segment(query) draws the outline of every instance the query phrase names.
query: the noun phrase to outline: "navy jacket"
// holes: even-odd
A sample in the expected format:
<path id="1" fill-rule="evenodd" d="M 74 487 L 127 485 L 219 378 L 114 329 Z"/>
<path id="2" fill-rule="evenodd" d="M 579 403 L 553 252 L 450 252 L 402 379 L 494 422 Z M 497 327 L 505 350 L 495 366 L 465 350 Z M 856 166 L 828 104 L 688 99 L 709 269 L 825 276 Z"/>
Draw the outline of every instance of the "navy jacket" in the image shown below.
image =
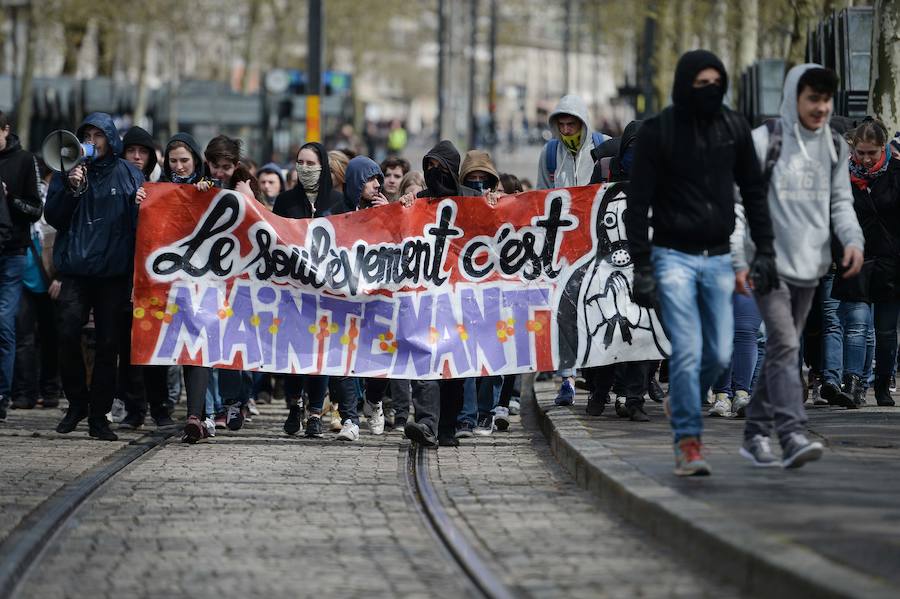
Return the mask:
<path id="1" fill-rule="evenodd" d="M 120 157 L 122 150 L 122 142 L 111 117 L 104 113 L 91 113 L 76 132 L 80 139 L 87 125 L 91 125 L 100 129 L 106 134 L 110 149 L 103 158 L 88 163 L 87 173 L 88 189 L 81 195 L 75 195 L 68 185 L 64 174 L 56 173 L 51 181 L 44 212 L 47 222 L 58 230 L 53 252 L 54 266 L 60 274 L 73 276 L 104 277 L 131 275 L 133 267 L 138 208 L 135 202 L 136 193 L 144 181 L 143 174 L 134 166 Z"/>

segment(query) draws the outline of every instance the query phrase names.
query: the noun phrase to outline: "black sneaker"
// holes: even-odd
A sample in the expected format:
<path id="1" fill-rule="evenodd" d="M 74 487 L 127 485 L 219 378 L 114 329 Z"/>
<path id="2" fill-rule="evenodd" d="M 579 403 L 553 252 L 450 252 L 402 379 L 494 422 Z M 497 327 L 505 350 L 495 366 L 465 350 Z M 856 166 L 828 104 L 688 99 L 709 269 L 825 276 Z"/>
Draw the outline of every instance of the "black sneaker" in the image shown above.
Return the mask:
<path id="1" fill-rule="evenodd" d="M 662 403 L 665 397 L 665 392 L 659 382 L 658 382 L 655 377 L 650 380 L 649 386 L 648 393 L 650 399 L 657 403 Z"/>
<path id="2" fill-rule="evenodd" d="M 408 421 L 404 418 L 395 417 L 394 422 L 394 430 L 404 431 Z"/>
<path id="3" fill-rule="evenodd" d="M 844 392 L 835 384 L 827 382 L 823 382 L 820 389 L 820 397 L 828 401 L 829 405 L 841 406 L 850 409 L 855 409 L 858 407 L 851 396 Z"/>
<path id="4" fill-rule="evenodd" d="M 320 417 L 316 416 L 311 416 L 306 420 L 305 435 L 308 438 L 320 438 L 324 437 L 324 429 Z"/>
<path id="5" fill-rule="evenodd" d="M 444 435 L 438 437 L 438 445 L 444 447 L 459 447 L 460 444 L 458 439 L 453 436 L 448 435 Z"/>
<path id="6" fill-rule="evenodd" d="M 472 424 L 467 421 L 457 425 L 455 436 L 457 439 L 462 438 L 468 438 L 473 437 L 474 433 L 473 430 L 474 428 Z"/>
<path id="7" fill-rule="evenodd" d="M 639 403 L 635 403 L 626 406 L 629 413 L 629 417 L 631 421 L 638 422 L 649 422 L 650 419 L 643 409 L 643 405 Z"/>
<path id="8" fill-rule="evenodd" d="M 435 435 L 427 425 L 415 422 L 407 422 L 404 427 L 404 435 L 411 441 L 416 442 L 425 447 L 435 447 L 439 444 Z"/>
<path id="9" fill-rule="evenodd" d="M 284 432 L 289 435 L 295 435 L 302 430 L 302 425 L 303 407 L 299 404 L 295 404 L 289 407 L 289 413 L 284 423 L 283 428 Z"/>
<path id="10" fill-rule="evenodd" d="M 55 408 L 59 407 L 60 400 L 58 394 L 57 396 L 47 397 L 43 397 L 41 401 L 41 405 L 45 408 Z"/>
<path id="11" fill-rule="evenodd" d="M 136 430 L 142 427 L 145 419 L 145 415 L 141 413 L 136 413 L 132 414 L 130 413 L 118 424 L 119 428 Z"/>
<path id="12" fill-rule="evenodd" d="M 10 407 L 13 409 L 33 409 L 37 403 L 37 399 L 30 399 L 24 396 L 20 396 L 13 399 Z M 3 403 L 3 399 L 0 397 L 0 403 Z"/>
<path id="13" fill-rule="evenodd" d="M 175 408 L 176 407 L 175 402 L 167 399 L 163 401 L 162 406 L 166 414 L 170 417 L 174 414 Z"/>
<path id="14" fill-rule="evenodd" d="M 591 416 L 600 416 L 602 415 L 609 400 L 608 395 L 601 397 L 592 392 L 588 399 L 586 409 L 586 413 Z"/>
<path id="15" fill-rule="evenodd" d="M 617 396 L 614 402 L 615 411 L 617 416 L 621 418 L 630 418 L 631 415 L 626 405 L 626 398 L 623 396 Z"/>
<path id="16" fill-rule="evenodd" d="M 105 441 L 118 441 L 118 436 L 110 429 L 109 424 L 105 417 L 101 420 L 93 421 L 89 421 L 89 436 Z"/>
<path id="17" fill-rule="evenodd" d="M 4 402 L 0 402 L 0 422 L 5 422 L 7 418 L 7 408 L 5 403 Z"/>
<path id="18" fill-rule="evenodd" d="M 158 428 L 166 428 L 175 426 L 175 422 L 168 413 L 154 418 L 153 419 L 157 427 Z"/>
<path id="19" fill-rule="evenodd" d="M 242 428 L 245 418 L 242 407 L 239 403 L 227 405 L 226 421 L 226 425 L 229 430 L 234 431 L 240 430 Z"/>
<path id="20" fill-rule="evenodd" d="M 79 422 L 88 416 L 88 412 L 86 408 L 79 408 L 70 406 L 67 411 L 64 417 L 57 426 L 56 430 L 58 433 L 65 434 L 69 433 L 75 430 Z"/>

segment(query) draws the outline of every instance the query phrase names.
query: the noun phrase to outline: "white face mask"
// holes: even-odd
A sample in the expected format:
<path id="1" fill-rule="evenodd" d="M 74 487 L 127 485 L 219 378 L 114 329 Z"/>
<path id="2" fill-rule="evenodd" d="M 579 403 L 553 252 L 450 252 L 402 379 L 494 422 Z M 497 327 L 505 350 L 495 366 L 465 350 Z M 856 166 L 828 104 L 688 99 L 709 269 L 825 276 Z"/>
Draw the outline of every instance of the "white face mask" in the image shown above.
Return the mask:
<path id="1" fill-rule="evenodd" d="M 317 192 L 322 168 L 321 166 L 297 165 L 296 168 L 299 180 L 306 192 Z"/>

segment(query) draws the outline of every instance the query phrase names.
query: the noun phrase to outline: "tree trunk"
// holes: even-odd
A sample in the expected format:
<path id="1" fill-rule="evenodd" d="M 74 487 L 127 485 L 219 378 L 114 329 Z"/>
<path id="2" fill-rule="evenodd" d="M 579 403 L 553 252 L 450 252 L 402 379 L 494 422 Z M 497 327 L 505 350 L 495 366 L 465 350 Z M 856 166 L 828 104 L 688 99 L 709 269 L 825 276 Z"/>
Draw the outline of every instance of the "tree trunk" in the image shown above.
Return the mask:
<path id="1" fill-rule="evenodd" d="M 152 38 L 149 24 L 145 24 L 142 29 L 140 37 L 139 62 L 137 88 L 137 94 L 133 116 L 133 120 L 134 124 L 143 127 L 146 114 L 148 90 L 147 62 Z"/>
<path id="2" fill-rule="evenodd" d="M 25 11 L 26 16 L 27 38 L 26 43 L 24 65 L 21 80 L 20 92 L 16 107 L 16 130 L 19 136 L 22 148 L 30 148 L 30 126 L 33 102 L 32 95 L 32 86 L 35 67 L 35 61 L 37 41 L 37 13 L 36 2 L 32 2 Z"/>
<path id="3" fill-rule="evenodd" d="M 694 39 L 694 34 L 692 26 L 693 20 L 693 0 L 679 0 L 678 31 L 678 37 L 676 51 L 680 54 L 692 48 Z"/>
<path id="4" fill-rule="evenodd" d="M 900 79 L 900 30 L 900 3 L 895 0 L 877 0 L 875 7 L 873 46 L 871 67 L 869 113 L 876 115 L 882 119 L 891 133 L 900 130 L 900 105 L 898 83 Z"/>
<path id="5" fill-rule="evenodd" d="M 254 36 L 261 10 L 261 0 L 249 0 L 249 14 L 246 32 L 245 44 L 243 56 L 243 62 L 244 66 L 241 81 L 241 92 L 248 93 L 251 80 L 251 65 L 254 49 Z"/>
<path id="6" fill-rule="evenodd" d="M 79 56 L 83 45 L 87 29 L 87 22 L 82 23 L 65 23 L 63 27 L 65 45 L 64 50 L 65 54 L 64 58 L 63 75 L 74 77 L 77 73 Z"/>
<path id="7" fill-rule="evenodd" d="M 787 59 L 789 63 L 796 64 L 800 64 L 805 61 L 806 45 L 809 26 L 817 15 L 817 8 L 815 0 L 792 0 L 793 16 L 793 23 L 790 35 L 790 44 Z"/>
<path id="8" fill-rule="evenodd" d="M 742 71 L 750 65 L 757 59 L 759 52 L 759 43 L 758 39 L 759 27 L 759 0 L 743 0 L 740 10 L 741 16 L 741 21 L 739 41 L 739 69 Z"/>

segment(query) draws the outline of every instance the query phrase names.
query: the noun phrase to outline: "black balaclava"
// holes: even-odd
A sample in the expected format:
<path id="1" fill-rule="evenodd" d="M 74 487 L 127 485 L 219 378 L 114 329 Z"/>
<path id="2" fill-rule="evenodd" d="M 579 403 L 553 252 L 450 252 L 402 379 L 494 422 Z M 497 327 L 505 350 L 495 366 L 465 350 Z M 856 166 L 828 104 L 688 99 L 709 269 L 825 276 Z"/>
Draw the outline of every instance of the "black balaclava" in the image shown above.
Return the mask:
<path id="1" fill-rule="evenodd" d="M 679 110 L 683 110 L 701 118 L 708 118 L 719 112 L 728 87 L 727 73 L 721 60 L 714 54 L 706 50 L 693 50 L 682 55 L 677 64 L 673 82 L 672 97 L 674 106 Z M 714 68 L 722 75 L 722 86 L 711 85 L 701 88 L 693 88 L 693 82 L 697 74 L 707 68 Z"/>
<path id="2" fill-rule="evenodd" d="M 458 196 L 459 190 L 458 174 L 460 163 L 460 154 L 453 144 L 447 140 L 442 140 L 427 153 L 423 160 L 424 177 L 427 190 L 434 197 Z M 428 168 L 428 159 L 435 159 L 441 166 Z"/>

